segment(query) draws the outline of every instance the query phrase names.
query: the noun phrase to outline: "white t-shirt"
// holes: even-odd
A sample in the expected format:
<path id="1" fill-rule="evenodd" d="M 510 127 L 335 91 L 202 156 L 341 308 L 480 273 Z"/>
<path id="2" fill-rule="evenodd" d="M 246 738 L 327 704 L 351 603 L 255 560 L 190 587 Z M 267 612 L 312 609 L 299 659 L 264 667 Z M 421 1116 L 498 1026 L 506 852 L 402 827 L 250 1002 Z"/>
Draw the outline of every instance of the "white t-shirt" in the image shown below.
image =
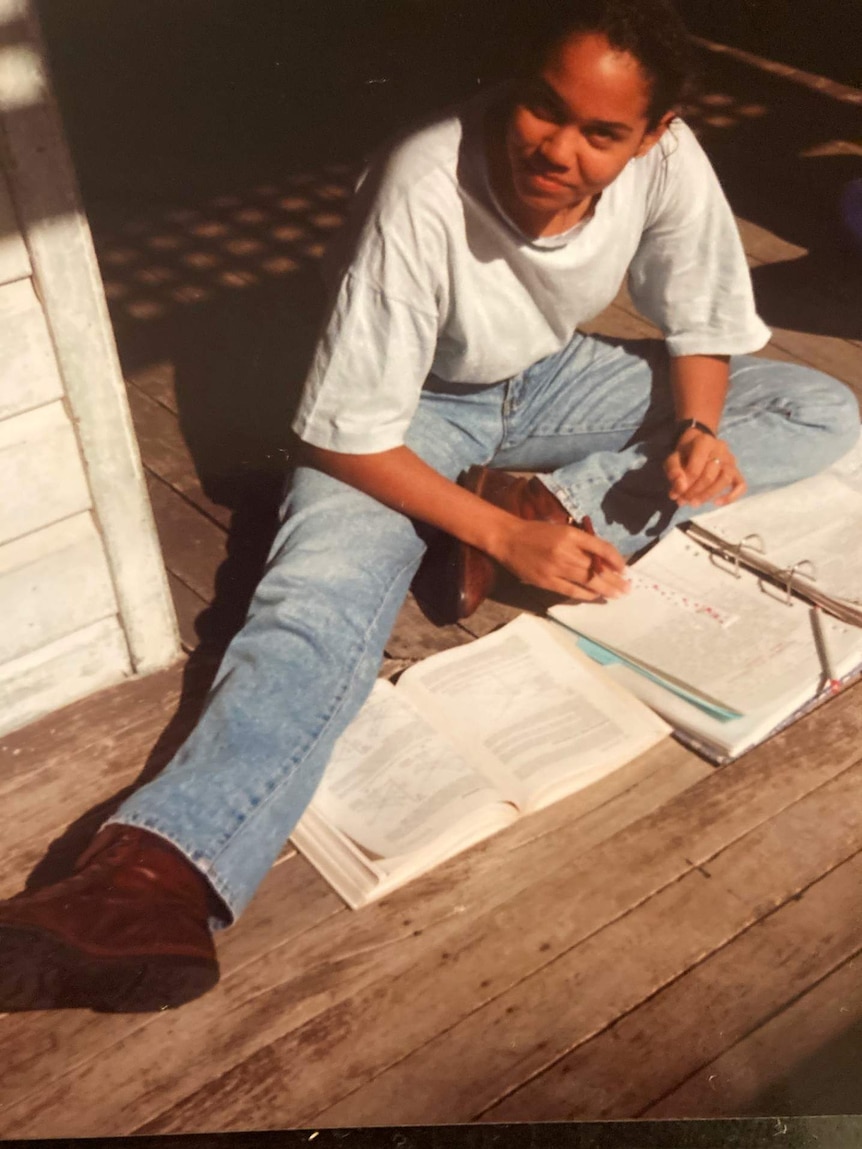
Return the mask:
<path id="1" fill-rule="evenodd" d="M 525 236 L 502 210 L 491 191 L 485 160 L 482 122 L 489 100 L 486 94 L 401 141 L 367 173 L 357 195 L 355 220 L 347 236 L 350 253 L 315 353 L 293 428 L 303 440 L 321 447 L 352 454 L 377 452 L 401 445 L 428 375 L 458 383 L 489 384 L 508 379 L 569 343 L 578 325 L 598 315 L 615 297 L 627 273 L 635 306 L 664 332 L 670 355 L 746 353 L 762 348 L 771 334 L 755 311 L 750 277 L 734 219 L 709 161 L 689 128 L 678 119 L 647 155 L 632 160 L 600 197 L 591 216 L 563 234 L 535 239 Z"/>

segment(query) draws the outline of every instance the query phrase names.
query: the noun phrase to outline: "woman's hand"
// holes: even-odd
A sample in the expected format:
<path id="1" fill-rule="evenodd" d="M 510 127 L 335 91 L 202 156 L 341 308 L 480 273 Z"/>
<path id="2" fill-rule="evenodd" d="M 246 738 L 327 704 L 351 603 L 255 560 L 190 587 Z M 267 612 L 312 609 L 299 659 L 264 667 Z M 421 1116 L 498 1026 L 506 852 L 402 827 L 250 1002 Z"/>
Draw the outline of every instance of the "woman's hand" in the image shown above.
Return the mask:
<path id="1" fill-rule="evenodd" d="M 611 544 L 575 527 L 513 518 L 489 553 L 501 564 L 522 581 L 573 599 L 584 601 L 619 597 L 631 588 L 621 572 L 625 569 L 625 560 Z"/>
<path id="2" fill-rule="evenodd" d="M 721 506 L 735 501 L 745 493 L 747 485 L 737 466 L 733 455 L 725 441 L 693 428 L 682 433 L 673 452 L 665 461 L 664 468 L 669 484 L 669 497 L 680 505 L 700 506 L 709 501 Z"/>

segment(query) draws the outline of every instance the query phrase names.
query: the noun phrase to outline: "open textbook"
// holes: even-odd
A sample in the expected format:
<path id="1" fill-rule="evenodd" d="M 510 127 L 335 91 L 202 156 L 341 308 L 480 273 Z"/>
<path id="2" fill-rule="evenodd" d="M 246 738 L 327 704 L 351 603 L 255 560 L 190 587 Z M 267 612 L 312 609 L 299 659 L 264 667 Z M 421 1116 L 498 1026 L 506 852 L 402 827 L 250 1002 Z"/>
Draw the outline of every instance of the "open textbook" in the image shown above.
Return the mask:
<path id="1" fill-rule="evenodd" d="M 673 531 L 629 570 L 634 589 L 625 599 L 604 605 L 552 606 L 551 615 L 580 636 L 580 644 L 616 681 L 655 709 L 707 756 L 718 763 L 737 757 L 825 696 L 831 679 L 849 679 L 862 669 L 862 450 L 857 447 L 834 467 L 820 475 L 699 517 L 686 531 Z"/>
<path id="2" fill-rule="evenodd" d="M 562 627 L 524 615 L 495 633 L 473 643 L 432 656 L 404 672 L 396 686 L 380 680 L 362 710 L 338 742 L 319 789 L 293 833 L 293 842 L 353 908 L 375 899 L 533 811 L 548 805 L 594 782 L 644 752 L 666 736 L 670 729 L 656 714 L 611 681 L 576 648 Z"/>

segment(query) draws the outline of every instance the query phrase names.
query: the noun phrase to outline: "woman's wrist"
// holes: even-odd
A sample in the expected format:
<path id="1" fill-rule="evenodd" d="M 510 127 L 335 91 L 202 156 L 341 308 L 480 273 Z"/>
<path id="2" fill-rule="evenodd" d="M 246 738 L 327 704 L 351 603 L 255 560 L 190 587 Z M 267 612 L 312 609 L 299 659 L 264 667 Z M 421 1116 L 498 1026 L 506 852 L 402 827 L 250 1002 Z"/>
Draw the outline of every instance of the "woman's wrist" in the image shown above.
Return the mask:
<path id="1" fill-rule="evenodd" d="M 717 428 L 699 419 L 691 417 L 677 418 L 674 429 L 673 441 L 675 446 L 679 444 L 680 440 L 689 432 L 694 431 L 715 438 L 717 437 Z"/>

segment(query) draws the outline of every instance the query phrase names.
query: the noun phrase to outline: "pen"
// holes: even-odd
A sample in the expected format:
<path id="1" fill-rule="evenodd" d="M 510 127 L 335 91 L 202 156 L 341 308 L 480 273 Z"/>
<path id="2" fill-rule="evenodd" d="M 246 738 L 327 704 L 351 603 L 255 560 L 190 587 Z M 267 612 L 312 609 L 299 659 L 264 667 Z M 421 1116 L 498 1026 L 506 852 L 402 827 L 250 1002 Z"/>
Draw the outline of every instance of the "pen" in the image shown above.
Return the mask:
<path id="1" fill-rule="evenodd" d="M 835 671 L 822 621 L 822 614 L 819 606 L 814 606 L 813 613 L 816 644 L 824 670 L 827 684 L 831 693 L 836 695 L 841 689 L 841 683 Z"/>

